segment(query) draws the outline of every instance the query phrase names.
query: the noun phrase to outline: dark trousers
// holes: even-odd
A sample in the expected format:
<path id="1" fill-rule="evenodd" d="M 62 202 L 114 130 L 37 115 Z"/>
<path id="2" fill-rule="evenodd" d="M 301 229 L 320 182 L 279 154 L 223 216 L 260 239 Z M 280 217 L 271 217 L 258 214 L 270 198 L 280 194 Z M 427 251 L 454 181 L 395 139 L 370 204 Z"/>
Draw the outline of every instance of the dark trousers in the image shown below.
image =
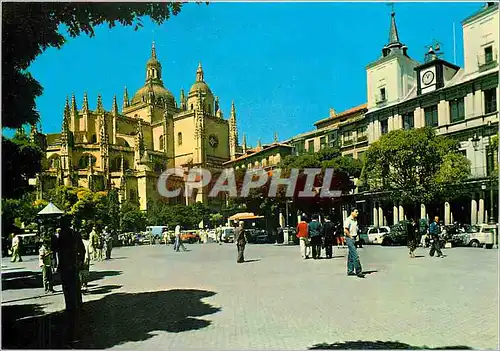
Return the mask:
<path id="1" fill-rule="evenodd" d="M 356 273 L 357 274 L 362 273 L 362 267 L 360 263 L 359 256 L 357 252 L 357 249 L 354 241 L 352 238 L 346 237 L 345 240 L 349 251 L 348 253 L 347 268 L 347 272 L 348 274 L 352 274 Z"/>
<path id="2" fill-rule="evenodd" d="M 333 243 L 334 240 L 335 242 L 335 238 L 330 238 L 332 239 L 325 238 L 325 251 L 326 257 L 331 258 L 333 253 L 332 249 Z"/>
<path id="3" fill-rule="evenodd" d="M 238 255 L 237 258 L 237 262 L 240 263 L 244 262 L 244 256 L 245 244 L 237 244 Z"/>
<path id="4" fill-rule="evenodd" d="M 431 244 L 431 248 L 429 253 L 431 257 L 433 257 L 435 252 L 436 252 L 438 257 L 443 255 L 442 251 L 441 253 L 439 237 L 438 235 L 432 235 L 431 237 L 433 241 Z"/>
<path id="5" fill-rule="evenodd" d="M 312 253 L 313 259 L 316 259 L 320 257 L 321 255 L 321 251 L 322 241 L 321 236 L 315 236 L 311 238 Z"/>
<path id="6" fill-rule="evenodd" d="M 76 267 L 72 267 L 60 271 L 63 290 L 66 308 L 65 313 L 67 320 L 67 329 L 65 330 L 68 334 L 65 336 L 69 339 L 66 341 L 70 341 L 75 338 L 78 327 L 80 309 L 83 303 L 80 283 L 79 278 L 79 273 Z"/>
<path id="7" fill-rule="evenodd" d="M 50 266 L 42 266 L 42 271 L 43 283 L 45 291 L 51 291 L 53 290 L 53 286 L 52 267 Z"/>

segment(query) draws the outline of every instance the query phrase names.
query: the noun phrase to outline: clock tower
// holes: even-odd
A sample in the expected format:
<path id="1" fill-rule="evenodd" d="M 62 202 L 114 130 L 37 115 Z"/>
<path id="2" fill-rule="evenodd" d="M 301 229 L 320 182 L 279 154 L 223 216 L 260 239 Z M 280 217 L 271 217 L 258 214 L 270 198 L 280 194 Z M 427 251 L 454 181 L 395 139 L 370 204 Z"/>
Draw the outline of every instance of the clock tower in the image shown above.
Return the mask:
<path id="1" fill-rule="evenodd" d="M 444 87 L 446 83 L 452 79 L 459 69 L 459 67 L 440 58 L 442 55 L 440 51 L 439 44 L 435 44 L 434 46 L 429 47 L 429 51 L 425 56 L 425 63 L 414 68 L 417 73 L 417 94 L 419 95 L 431 92 Z"/>

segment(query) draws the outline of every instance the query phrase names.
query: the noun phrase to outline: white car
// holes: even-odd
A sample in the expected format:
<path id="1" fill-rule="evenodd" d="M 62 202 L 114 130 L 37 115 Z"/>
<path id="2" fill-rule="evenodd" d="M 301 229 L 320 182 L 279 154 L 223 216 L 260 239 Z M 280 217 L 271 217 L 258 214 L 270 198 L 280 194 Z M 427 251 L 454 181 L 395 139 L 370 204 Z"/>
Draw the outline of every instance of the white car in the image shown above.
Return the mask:
<path id="1" fill-rule="evenodd" d="M 224 227 L 219 229 L 222 230 L 222 241 L 226 242 L 226 243 L 230 242 L 234 242 L 234 228 L 232 227 Z"/>
<path id="2" fill-rule="evenodd" d="M 379 227 L 370 227 L 367 232 L 368 240 L 370 244 L 381 244 L 384 236 L 390 232 L 390 228 L 386 226 L 383 226 Z"/>
<path id="3" fill-rule="evenodd" d="M 468 232 L 463 235 L 463 240 L 464 244 L 468 246 L 477 247 L 492 248 L 498 235 L 498 229 L 497 225 L 482 224 L 480 225 L 476 225 L 471 227 Z"/>
<path id="4" fill-rule="evenodd" d="M 208 231 L 208 238 L 214 241 L 218 240 L 217 239 L 217 231 L 214 229 Z"/>

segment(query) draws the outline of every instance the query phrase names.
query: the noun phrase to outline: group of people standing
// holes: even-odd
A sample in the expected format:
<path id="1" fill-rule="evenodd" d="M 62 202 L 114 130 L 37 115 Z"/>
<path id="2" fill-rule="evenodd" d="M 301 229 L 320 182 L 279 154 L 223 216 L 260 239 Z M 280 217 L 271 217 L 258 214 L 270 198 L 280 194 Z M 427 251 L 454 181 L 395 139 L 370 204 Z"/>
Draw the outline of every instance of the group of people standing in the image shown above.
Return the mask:
<path id="1" fill-rule="evenodd" d="M 305 259 L 309 258 L 311 252 L 313 259 L 320 259 L 322 248 L 325 247 L 325 253 L 327 258 L 332 258 L 334 245 L 341 246 L 347 245 L 349 251 L 347 263 L 347 275 L 363 278 L 364 276 L 357 251 L 356 242 L 358 228 L 357 219 L 359 212 L 357 209 L 353 209 L 350 216 L 345 220 L 342 228 L 333 224 L 328 216 L 325 217 L 325 221 L 322 225 L 317 214 L 312 215 L 310 223 L 304 213 L 301 219 L 297 226 L 297 237 L 299 238 L 301 257 Z"/>

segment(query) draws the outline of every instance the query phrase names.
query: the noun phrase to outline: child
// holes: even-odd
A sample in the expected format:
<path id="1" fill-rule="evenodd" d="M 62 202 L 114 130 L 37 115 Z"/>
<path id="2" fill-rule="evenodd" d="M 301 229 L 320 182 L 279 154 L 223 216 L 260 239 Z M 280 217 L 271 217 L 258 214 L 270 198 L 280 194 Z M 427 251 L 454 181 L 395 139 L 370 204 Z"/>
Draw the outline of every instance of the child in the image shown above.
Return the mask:
<path id="1" fill-rule="evenodd" d="M 52 252 L 50 248 L 50 240 L 45 238 L 39 250 L 39 264 L 42 269 L 43 281 L 45 292 L 49 292 L 53 293 L 52 268 L 51 269 L 52 263 Z"/>

